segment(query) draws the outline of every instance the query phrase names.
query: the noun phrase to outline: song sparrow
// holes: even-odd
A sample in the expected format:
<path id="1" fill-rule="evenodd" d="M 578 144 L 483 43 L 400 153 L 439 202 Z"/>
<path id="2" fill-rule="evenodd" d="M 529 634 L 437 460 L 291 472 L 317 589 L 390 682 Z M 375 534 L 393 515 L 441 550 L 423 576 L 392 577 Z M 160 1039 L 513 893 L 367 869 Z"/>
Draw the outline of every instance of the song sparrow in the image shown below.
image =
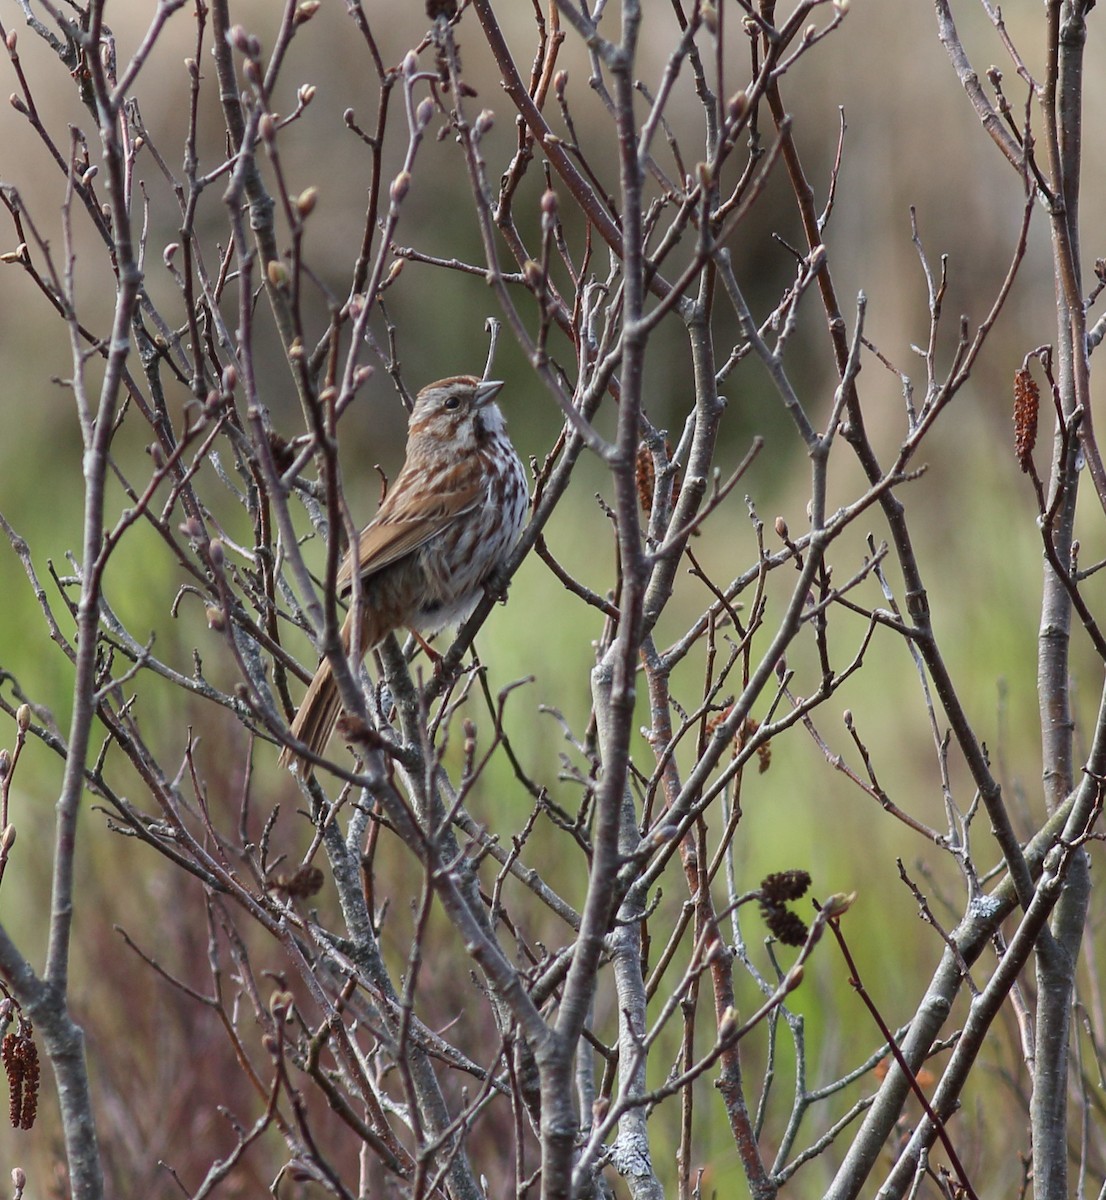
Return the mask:
<path id="1" fill-rule="evenodd" d="M 512 548 L 522 527 L 528 503 L 525 471 L 507 434 L 505 421 L 494 400 L 503 384 L 466 375 L 448 378 L 425 387 L 418 395 L 409 423 L 405 463 L 377 513 L 339 567 L 336 583 L 340 595 L 350 592 L 355 569 L 361 578 L 358 658 L 402 626 L 426 635 L 463 622 L 476 606 L 486 582 Z M 321 755 L 342 707 L 328 659 L 322 659 L 290 730 L 293 737 Z M 352 609 L 342 628 L 343 644 L 349 654 L 354 637 Z M 284 748 L 280 763 L 290 767 L 299 757 L 291 747 Z"/>

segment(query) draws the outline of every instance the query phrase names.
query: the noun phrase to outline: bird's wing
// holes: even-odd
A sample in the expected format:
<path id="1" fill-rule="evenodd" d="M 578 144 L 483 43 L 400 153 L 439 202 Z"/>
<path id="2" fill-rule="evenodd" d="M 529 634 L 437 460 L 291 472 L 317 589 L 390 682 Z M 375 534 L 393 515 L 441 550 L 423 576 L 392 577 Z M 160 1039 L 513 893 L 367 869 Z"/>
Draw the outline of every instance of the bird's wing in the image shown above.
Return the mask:
<path id="1" fill-rule="evenodd" d="M 350 589 L 354 563 L 358 563 L 362 578 L 375 573 L 418 548 L 477 505 L 485 488 L 479 476 L 468 475 L 462 485 L 451 491 L 401 493 L 399 479 L 375 518 L 360 534 L 356 554 L 347 554 L 340 567 L 336 581 L 337 590 L 340 594 Z"/>

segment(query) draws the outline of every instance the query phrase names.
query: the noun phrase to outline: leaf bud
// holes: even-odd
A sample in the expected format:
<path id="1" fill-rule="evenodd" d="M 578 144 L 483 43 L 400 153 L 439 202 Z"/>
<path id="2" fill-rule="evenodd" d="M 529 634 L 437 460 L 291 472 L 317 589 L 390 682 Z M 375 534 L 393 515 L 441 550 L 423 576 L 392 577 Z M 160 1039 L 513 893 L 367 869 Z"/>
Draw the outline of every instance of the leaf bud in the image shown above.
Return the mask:
<path id="1" fill-rule="evenodd" d="M 392 203 L 397 204 L 403 200 L 409 190 L 411 182 L 411 173 L 403 169 L 395 178 L 391 183 L 389 193 Z"/>
<path id="2" fill-rule="evenodd" d="M 242 53 L 248 53 L 249 41 L 249 36 L 244 27 L 240 24 L 234 24 L 227 32 L 226 36 L 227 40 L 232 47 Z"/>
<path id="3" fill-rule="evenodd" d="M 273 1016 L 279 1020 L 290 1020 L 294 1004 L 294 998 L 291 992 L 285 989 L 274 991 L 270 999 L 269 1008 Z"/>
<path id="4" fill-rule="evenodd" d="M 730 119 L 734 122 L 740 121 L 744 116 L 749 106 L 748 95 L 744 90 L 739 90 L 727 101 L 727 108 Z"/>
<path id="5" fill-rule="evenodd" d="M 295 206 L 299 216 L 303 218 L 307 217 L 314 209 L 316 205 L 318 197 L 318 188 L 314 186 L 309 186 L 300 193 L 295 202 Z"/>
<path id="6" fill-rule="evenodd" d="M 833 919 L 841 916 L 851 907 L 855 900 L 857 893 L 853 891 L 848 893 L 835 893 L 826 898 L 822 906 L 822 910 L 828 918 Z"/>

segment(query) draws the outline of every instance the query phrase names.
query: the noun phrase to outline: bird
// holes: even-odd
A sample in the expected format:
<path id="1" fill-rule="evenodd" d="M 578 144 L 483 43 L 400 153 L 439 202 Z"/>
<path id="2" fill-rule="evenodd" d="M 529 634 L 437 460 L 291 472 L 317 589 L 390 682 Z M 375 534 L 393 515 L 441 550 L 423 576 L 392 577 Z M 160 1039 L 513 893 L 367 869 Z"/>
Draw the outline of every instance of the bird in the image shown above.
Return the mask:
<path id="1" fill-rule="evenodd" d="M 405 462 L 375 515 L 343 559 L 335 578 L 338 595 L 350 593 L 355 573 L 360 579 L 360 625 L 356 657 L 360 658 L 401 627 L 425 636 L 464 622 L 473 611 L 489 582 L 516 544 L 530 503 L 525 472 L 496 401 L 504 383 L 459 374 L 430 384 L 419 392 L 409 418 Z M 281 765 L 310 775 L 311 761 L 297 752 L 295 742 L 305 745 L 314 756 L 321 756 L 342 708 L 330 661 L 323 656 L 292 723 L 290 737 L 280 756 Z M 341 630 L 343 648 L 350 655 L 354 638 L 352 608 Z"/>

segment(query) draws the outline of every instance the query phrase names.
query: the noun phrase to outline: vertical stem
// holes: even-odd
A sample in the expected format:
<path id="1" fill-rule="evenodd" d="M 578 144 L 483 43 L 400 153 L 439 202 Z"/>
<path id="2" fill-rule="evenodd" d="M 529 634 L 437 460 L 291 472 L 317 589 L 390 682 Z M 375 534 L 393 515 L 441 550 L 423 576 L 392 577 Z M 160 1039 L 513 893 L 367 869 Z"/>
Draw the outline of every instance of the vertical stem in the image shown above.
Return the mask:
<path id="1" fill-rule="evenodd" d="M 95 92 L 109 199 L 117 282 L 115 307 L 106 364 L 94 423 L 82 423 L 85 502 L 73 702 L 64 774 L 56 809 L 56 831 L 51 900 L 51 918 L 42 991 L 30 1013 L 40 1025 L 56 1075 L 73 1197 L 97 1200 L 103 1193 L 103 1178 L 85 1058 L 83 1034 L 68 1014 L 68 971 L 74 907 L 73 894 L 78 819 L 95 709 L 97 655 L 104 561 L 105 480 L 124 368 L 130 345 L 129 336 L 142 278 L 134 256 L 118 125 L 118 106 L 112 103 L 100 56 L 101 3 L 92 6 L 85 50 Z M 82 362 L 78 355 L 74 362 L 76 387 L 81 388 Z"/>
<path id="2" fill-rule="evenodd" d="M 1074 120 L 1078 124 L 1078 107 L 1066 101 L 1061 108 L 1058 98 L 1061 59 L 1060 36 L 1063 0 L 1050 0 L 1047 12 L 1049 45 L 1048 72 L 1041 98 L 1045 112 L 1046 142 L 1054 195 L 1058 197 L 1050 222 L 1056 291 L 1057 328 L 1056 351 L 1057 382 L 1064 417 L 1069 419 L 1079 403 L 1079 376 L 1086 373 L 1085 345 L 1076 346 L 1075 334 L 1082 312 L 1073 222 L 1078 210 L 1070 186 L 1078 181 L 1078 140 L 1064 134 L 1063 129 Z M 1038 683 L 1046 805 L 1051 813 L 1071 789 L 1073 720 L 1069 706 L 1068 683 L 1071 607 L 1067 591 L 1047 562 L 1044 571 L 1041 627 L 1039 633 Z M 1074 455 L 1063 456 L 1063 429 L 1056 428 L 1050 490 L 1063 492 L 1064 502 L 1050 532 L 1060 561 L 1069 561 L 1078 487 Z"/>
<path id="3" fill-rule="evenodd" d="M 1048 0 L 1048 70 L 1041 98 L 1045 114 L 1045 134 L 1053 194 L 1058 198 L 1051 219 L 1057 317 L 1057 379 L 1064 418 L 1080 410 L 1089 418 L 1089 370 L 1079 258 L 1078 208 L 1081 161 L 1083 52 L 1087 33 L 1082 0 Z M 1070 1014 L 1078 954 L 1089 902 L 1090 884 L 1086 854 L 1076 851 L 1049 931 L 1040 938 L 1036 951 L 1037 998 L 1031 1115 L 1035 1197 L 1060 1200 L 1067 1195 L 1067 1087 Z M 1042 739 L 1043 785 L 1047 810 L 1054 811 L 1073 787 L 1073 718 L 1070 705 L 1069 676 L 1071 602 L 1063 583 L 1047 562 L 1044 572 L 1038 667 L 1038 694 Z M 1061 562 L 1068 562 L 1073 538 L 1078 482 L 1074 454 L 1064 452 L 1063 430 L 1058 427 L 1054 440 L 1052 489 L 1061 489 L 1064 500 L 1050 533 Z"/>
<path id="4" fill-rule="evenodd" d="M 603 772 L 597 795 L 593 858 L 576 950 L 567 977 L 555 1032 L 555 1050 L 542 1065 L 543 1199 L 567 1200 L 572 1192 L 571 1159 L 576 1122 L 569 1109 L 572 1078 L 571 1062 L 591 1003 L 604 938 L 609 930 L 616 900 L 615 888 L 623 820 L 633 820 L 633 808 L 625 805 L 635 700 L 635 674 L 642 634 L 646 568 L 639 526 L 635 463 L 640 434 L 641 391 L 647 330 L 642 324 L 645 268 L 641 169 L 634 109 L 634 65 L 640 14 L 637 0 L 623 0 L 621 44 L 609 53 L 618 137 L 623 245 L 623 318 L 620 396 L 615 447 L 611 456 L 619 555 L 623 573 L 618 631 L 592 672 L 593 703 L 599 725 Z"/>

